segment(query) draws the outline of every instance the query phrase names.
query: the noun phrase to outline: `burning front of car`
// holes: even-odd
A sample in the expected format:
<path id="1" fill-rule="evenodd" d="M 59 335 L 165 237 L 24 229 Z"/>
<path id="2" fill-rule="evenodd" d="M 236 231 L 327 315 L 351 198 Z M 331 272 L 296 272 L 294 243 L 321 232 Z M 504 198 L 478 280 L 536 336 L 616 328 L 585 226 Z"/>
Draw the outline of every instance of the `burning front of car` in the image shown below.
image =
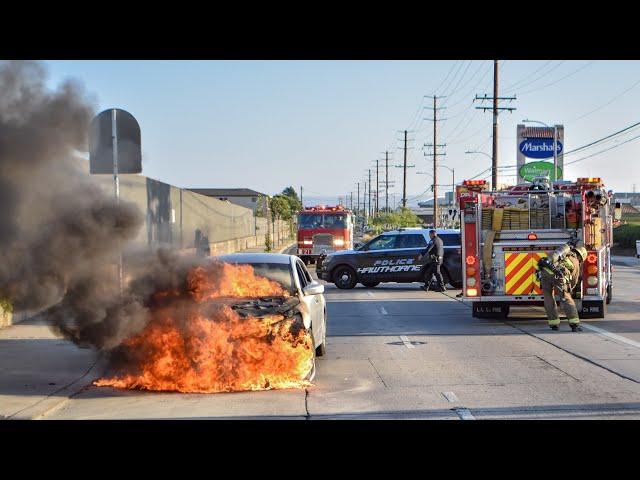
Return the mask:
<path id="1" fill-rule="evenodd" d="M 207 264 L 194 267 L 188 272 L 184 288 L 155 292 L 149 300 L 149 319 L 143 330 L 125 341 L 110 353 L 112 374 L 93 382 L 98 386 L 159 391 L 174 391 L 188 393 L 206 393 L 295 388 L 304 388 L 311 385 L 308 380 L 314 369 L 314 350 L 311 336 L 296 313 L 300 307 L 299 299 L 277 282 L 257 275 L 250 265 L 233 265 L 210 260 Z"/>

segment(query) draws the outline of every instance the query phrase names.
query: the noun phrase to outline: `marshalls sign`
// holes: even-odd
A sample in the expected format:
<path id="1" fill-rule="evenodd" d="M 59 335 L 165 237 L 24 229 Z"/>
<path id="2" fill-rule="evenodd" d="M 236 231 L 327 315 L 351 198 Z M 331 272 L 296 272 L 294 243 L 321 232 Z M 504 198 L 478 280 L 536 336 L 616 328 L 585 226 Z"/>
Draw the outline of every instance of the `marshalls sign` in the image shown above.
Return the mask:
<path id="1" fill-rule="evenodd" d="M 553 180 L 553 161 L 549 162 L 539 161 L 545 159 L 553 159 L 554 129 L 549 127 L 526 126 L 520 123 L 517 127 L 517 167 L 518 183 L 531 182 L 534 177 L 547 175 Z M 557 180 L 563 179 L 564 127 L 556 124 L 557 130 L 556 152 L 557 160 Z M 532 159 L 537 160 L 532 162 L 527 159 Z"/>

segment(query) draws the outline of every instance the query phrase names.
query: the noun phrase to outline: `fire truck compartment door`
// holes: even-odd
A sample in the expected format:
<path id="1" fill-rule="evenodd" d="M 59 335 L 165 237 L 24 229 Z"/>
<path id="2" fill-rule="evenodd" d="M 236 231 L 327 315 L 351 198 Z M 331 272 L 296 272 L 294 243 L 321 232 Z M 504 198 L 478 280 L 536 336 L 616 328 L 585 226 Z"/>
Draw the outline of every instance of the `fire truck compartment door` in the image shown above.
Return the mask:
<path id="1" fill-rule="evenodd" d="M 540 259 L 547 256 L 547 252 L 539 251 L 535 252 L 505 252 L 505 295 L 542 294 L 541 286 L 536 277 L 537 264 Z"/>

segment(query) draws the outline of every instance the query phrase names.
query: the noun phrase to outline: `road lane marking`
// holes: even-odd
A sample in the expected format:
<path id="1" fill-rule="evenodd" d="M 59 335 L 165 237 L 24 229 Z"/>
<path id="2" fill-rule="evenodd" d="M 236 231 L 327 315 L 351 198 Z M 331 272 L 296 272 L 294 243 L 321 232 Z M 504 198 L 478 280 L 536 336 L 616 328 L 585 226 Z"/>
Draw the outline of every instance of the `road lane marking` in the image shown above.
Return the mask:
<path id="1" fill-rule="evenodd" d="M 442 392 L 443 396 L 451 403 L 455 403 L 460 401 L 459 400 L 457 396 L 456 396 L 454 392 Z"/>
<path id="2" fill-rule="evenodd" d="M 367 291 L 367 294 L 372 297 L 374 296 L 372 292 L 371 291 Z"/>
<path id="3" fill-rule="evenodd" d="M 384 315 L 388 315 L 388 313 L 384 307 L 382 306 L 380 306 L 380 312 Z"/>
<path id="4" fill-rule="evenodd" d="M 469 410 L 470 409 L 464 408 L 453 409 L 457 413 L 461 420 L 475 420 L 475 418 Z"/>
<path id="5" fill-rule="evenodd" d="M 407 336 L 400 336 L 400 338 L 403 343 L 407 348 L 411 348 L 411 349 L 415 348 L 414 346 L 408 338 Z"/>
<path id="6" fill-rule="evenodd" d="M 613 333 L 598 327 L 584 323 L 580 325 L 587 329 L 598 333 L 602 335 L 610 338 L 625 344 L 638 348 L 640 348 L 640 343 Z"/>

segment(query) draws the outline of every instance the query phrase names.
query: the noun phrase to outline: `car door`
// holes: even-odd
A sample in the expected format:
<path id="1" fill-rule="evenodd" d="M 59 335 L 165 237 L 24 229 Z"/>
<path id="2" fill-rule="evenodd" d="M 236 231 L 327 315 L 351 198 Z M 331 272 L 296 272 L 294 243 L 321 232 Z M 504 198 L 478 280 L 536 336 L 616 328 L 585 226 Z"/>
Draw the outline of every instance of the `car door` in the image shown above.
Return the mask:
<path id="1" fill-rule="evenodd" d="M 385 260 L 387 256 L 395 247 L 397 235 L 380 235 L 369 242 L 357 256 L 357 270 L 359 281 L 368 281 L 372 282 L 381 281 L 386 281 L 388 275 Z"/>
<path id="2" fill-rule="evenodd" d="M 304 288 L 313 281 L 308 271 L 300 260 L 296 259 L 295 263 L 296 273 L 300 283 L 301 294 L 302 300 L 306 307 L 309 314 L 314 339 L 316 343 L 320 342 L 322 338 L 322 332 L 321 328 L 324 305 L 322 303 L 322 295 L 304 295 Z"/>
<path id="3" fill-rule="evenodd" d="M 405 282 L 421 281 L 422 267 L 425 262 L 419 258 L 421 253 L 427 246 L 427 242 L 423 234 L 419 233 L 406 234 L 398 235 L 395 244 L 395 248 L 386 255 L 385 260 L 389 267 L 388 281 Z"/>
<path id="4" fill-rule="evenodd" d="M 461 233 L 444 233 L 439 235 L 443 242 L 444 254 L 443 265 L 449 277 L 449 282 L 454 286 L 459 286 L 462 281 L 462 266 L 461 243 Z"/>

